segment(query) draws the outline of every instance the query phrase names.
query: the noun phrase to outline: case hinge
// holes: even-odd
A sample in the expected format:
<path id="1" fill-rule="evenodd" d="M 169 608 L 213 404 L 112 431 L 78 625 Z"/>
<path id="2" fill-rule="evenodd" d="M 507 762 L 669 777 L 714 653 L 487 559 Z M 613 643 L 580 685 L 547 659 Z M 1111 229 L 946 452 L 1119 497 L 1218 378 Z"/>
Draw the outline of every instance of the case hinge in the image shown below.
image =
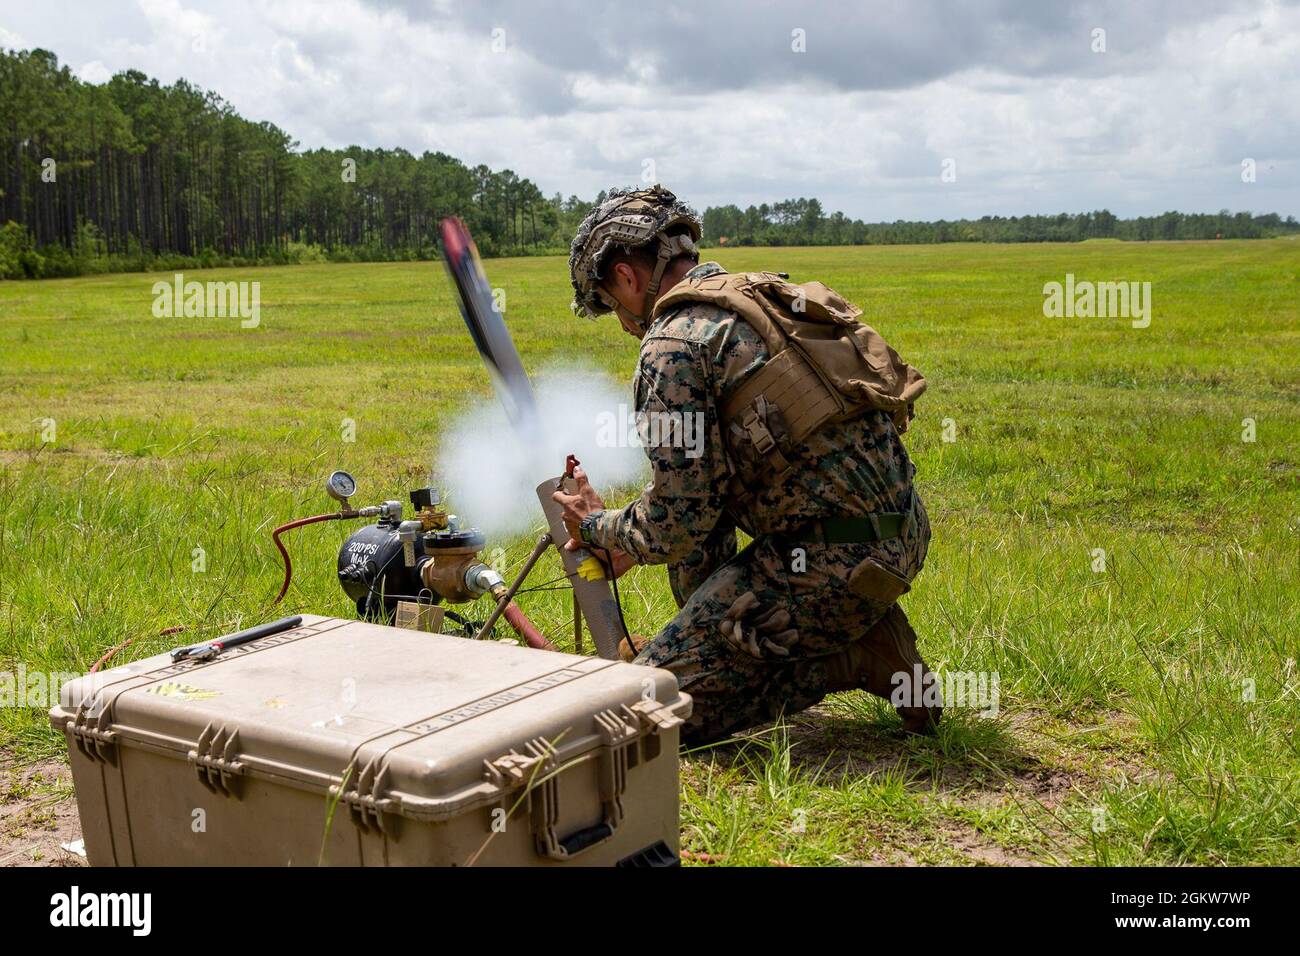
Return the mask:
<path id="1" fill-rule="evenodd" d="M 66 722 L 65 728 L 78 750 L 90 760 L 112 764 L 116 764 L 116 732 L 103 727 L 103 721 L 97 717 L 92 717 L 83 709 L 72 719 Z"/>
<path id="2" fill-rule="evenodd" d="M 368 762 L 357 777 L 354 786 L 340 792 L 339 787 L 331 787 L 331 795 L 337 795 L 339 800 L 347 806 L 354 823 L 360 830 L 368 832 L 373 829 L 386 834 L 388 830 L 385 814 L 394 810 L 395 801 L 391 798 L 381 796 L 387 789 L 389 771 L 387 767 L 378 767 L 382 757 L 377 757 Z"/>
<path id="3" fill-rule="evenodd" d="M 223 725 L 218 729 L 210 722 L 200 735 L 195 747 L 187 753 L 189 761 L 194 768 L 201 784 L 210 791 L 238 798 L 238 779 L 244 772 L 244 764 L 238 759 L 239 747 L 238 730 L 230 731 Z"/>

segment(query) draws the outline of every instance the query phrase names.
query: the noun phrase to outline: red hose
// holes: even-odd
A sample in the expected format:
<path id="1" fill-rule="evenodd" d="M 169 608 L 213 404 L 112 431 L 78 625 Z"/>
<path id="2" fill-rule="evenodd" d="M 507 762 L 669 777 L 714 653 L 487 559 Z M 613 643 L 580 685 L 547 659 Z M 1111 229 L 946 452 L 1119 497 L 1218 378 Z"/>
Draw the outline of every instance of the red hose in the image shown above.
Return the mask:
<path id="1" fill-rule="evenodd" d="M 332 512 L 291 521 L 279 526 L 272 532 L 272 539 L 282 556 L 285 568 L 283 585 L 271 605 L 278 604 L 286 594 L 292 578 L 292 560 L 280 537 L 283 532 L 314 523 L 353 516 L 338 512 Z M 556 647 L 542 635 L 515 603 L 511 602 L 505 610 L 503 615 L 514 630 L 531 648 L 558 651 Z M 132 637 L 106 652 L 89 670 L 94 673 L 109 660 L 134 641 Z M 166 628 L 158 633 L 160 637 L 185 630 L 185 625 Z"/>
<path id="2" fill-rule="evenodd" d="M 520 637 L 532 648 L 544 650 L 557 651 L 556 647 L 542 635 L 514 602 L 510 602 L 505 609 L 503 616 Z"/>
<path id="3" fill-rule="evenodd" d="M 95 662 L 90 669 L 89 673 L 95 673 L 108 661 L 134 641 L 139 634 L 126 640 L 109 650 Z M 158 632 L 158 636 L 165 636 L 187 630 L 188 625 L 176 625 L 164 629 Z"/>
<path id="4" fill-rule="evenodd" d="M 292 563 L 288 552 L 280 538 L 281 533 L 306 525 L 322 521 L 335 520 L 347 516 L 340 512 L 328 513 L 295 520 L 281 525 L 274 530 L 272 534 L 273 541 L 281 553 L 285 568 L 284 582 L 272 605 L 278 604 L 286 594 L 292 578 Z"/>
<path id="5" fill-rule="evenodd" d="M 108 651 L 95 662 L 89 670 L 90 673 L 96 673 L 99 669 L 103 665 L 119 652 L 132 643 L 136 638 L 132 637 L 112 648 Z"/>

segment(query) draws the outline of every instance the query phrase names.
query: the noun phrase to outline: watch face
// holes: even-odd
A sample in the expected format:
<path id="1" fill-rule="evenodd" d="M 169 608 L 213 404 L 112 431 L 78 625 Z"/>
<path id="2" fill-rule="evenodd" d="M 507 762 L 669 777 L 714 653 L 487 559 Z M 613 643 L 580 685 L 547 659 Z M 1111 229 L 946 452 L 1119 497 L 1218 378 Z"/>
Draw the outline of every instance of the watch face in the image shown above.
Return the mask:
<path id="1" fill-rule="evenodd" d="M 341 471 L 337 471 L 331 474 L 327 482 L 327 492 L 336 499 L 341 500 L 352 496 L 356 490 L 356 484 L 354 478 L 348 473 Z"/>

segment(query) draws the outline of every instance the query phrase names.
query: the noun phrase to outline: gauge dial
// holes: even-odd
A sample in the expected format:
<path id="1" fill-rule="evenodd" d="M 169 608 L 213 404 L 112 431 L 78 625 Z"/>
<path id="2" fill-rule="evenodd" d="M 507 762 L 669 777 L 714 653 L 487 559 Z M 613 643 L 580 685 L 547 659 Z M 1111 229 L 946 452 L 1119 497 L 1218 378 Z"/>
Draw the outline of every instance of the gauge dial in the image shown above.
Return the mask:
<path id="1" fill-rule="evenodd" d="M 327 480 L 327 493 L 337 501 L 344 501 L 356 493 L 356 481 L 349 473 L 342 471 L 334 471 Z"/>

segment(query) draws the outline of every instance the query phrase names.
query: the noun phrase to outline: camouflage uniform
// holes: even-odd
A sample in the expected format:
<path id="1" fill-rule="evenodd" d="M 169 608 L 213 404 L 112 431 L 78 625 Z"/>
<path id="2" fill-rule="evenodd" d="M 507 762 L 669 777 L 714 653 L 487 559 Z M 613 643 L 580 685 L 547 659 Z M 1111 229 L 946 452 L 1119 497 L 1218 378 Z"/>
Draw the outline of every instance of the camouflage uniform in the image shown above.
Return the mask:
<path id="1" fill-rule="evenodd" d="M 732 467 L 717 413 L 731 389 L 766 362 L 769 352 L 757 332 L 736 314 L 709 304 L 691 303 L 663 313 L 652 322 L 642 342 L 634 389 L 638 413 L 696 413 L 703 418 L 702 454 L 672 439 L 646 445 L 654 479 L 638 499 L 622 509 L 599 512 L 589 531 L 593 544 L 626 550 L 644 564 L 667 564 L 679 614 L 639 652 L 635 662 L 670 669 L 695 702 L 685 739 L 700 744 L 814 705 L 827 694 L 826 658 L 858 639 L 889 607 L 854 594 L 844 584 L 850 570 L 869 555 L 910 581 L 921 570 L 931 533 L 925 511 L 913 488 L 914 469 L 887 412 L 874 410 L 852 420 L 831 424 L 809 436 L 781 486 L 736 496 L 728 490 Z M 810 542 L 792 533 L 816 518 L 910 511 L 912 515 L 901 536 L 878 542 L 830 545 Z M 751 534 L 753 543 L 737 554 L 736 528 Z M 724 271 L 715 263 L 703 263 L 687 275 Z"/>

